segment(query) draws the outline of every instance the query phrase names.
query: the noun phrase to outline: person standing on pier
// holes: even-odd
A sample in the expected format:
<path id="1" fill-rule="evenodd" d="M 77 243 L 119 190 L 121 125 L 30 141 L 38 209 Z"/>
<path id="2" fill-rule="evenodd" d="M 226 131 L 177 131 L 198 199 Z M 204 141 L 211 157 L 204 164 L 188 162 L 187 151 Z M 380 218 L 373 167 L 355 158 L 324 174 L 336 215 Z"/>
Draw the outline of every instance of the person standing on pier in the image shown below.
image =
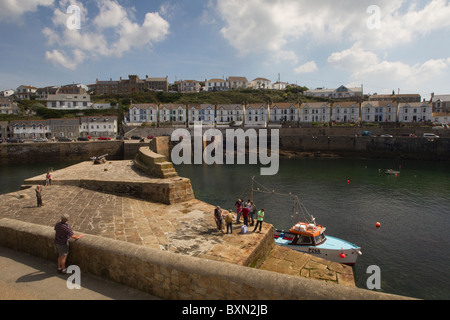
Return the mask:
<path id="1" fill-rule="evenodd" d="M 217 227 L 220 232 L 224 232 L 222 230 L 223 226 L 223 222 L 222 211 L 220 206 L 217 206 L 214 211 L 214 218 L 216 222 Z"/>
<path id="2" fill-rule="evenodd" d="M 253 232 L 255 232 L 259 224 L 259 231 L 261 232 L 263 220 L 264 218 L 264 213 L 265 213 L 264 209 L 260 209 L 262 210 L 258 211 L 257 216 L 257 222 L 254 229 L 253 228 Z"/>
<path id="3" fill-rule="evenodd" d="M 64 214 L 61 218 L 61 221 L 56 224 L 54 228 L 55 232 L 55 237 L 54 242 L 58 255 L 58 273 L 66 273 L 66 267 L 65 265 L 67 257 L 69 253 L 69 239 L 73 238 L 73 239 L 77 240 L 84 236 L 82 235 L 76 236 L 70 227 L 67 223 L 69 219 L 68 215 Z"/>
<path id="4" fill-rule="evenodd" d="M 37 185 L 35 190 L 36 194 L 37 203 L 37 207 L 41 207 L 43 205 L 42 200 L 42 187 L 41 185 Z"/>
<path id="5" fill-rule="evenodd" d="M 233 226 L 232 228 L 233 220 L 233 215 L 231 210 L 229 210 L 225 217 L 225 219 L 227 231 L 226 233 L 228 234 L 230 230 L 231 235 L 233 232 Z"/>

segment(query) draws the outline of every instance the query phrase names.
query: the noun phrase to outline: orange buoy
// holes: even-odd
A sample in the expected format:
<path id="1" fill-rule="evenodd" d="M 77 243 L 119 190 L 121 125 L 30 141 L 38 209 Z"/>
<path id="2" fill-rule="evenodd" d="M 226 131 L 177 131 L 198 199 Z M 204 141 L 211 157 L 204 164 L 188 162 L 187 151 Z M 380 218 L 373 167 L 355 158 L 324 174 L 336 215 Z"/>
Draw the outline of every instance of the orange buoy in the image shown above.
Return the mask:
<path id="1" fill-rule="evenodd" d="M 377 222 L 376 225 L 377 228 L 380 228 L 381 227 L 381 223 L 379 222 Z"/>

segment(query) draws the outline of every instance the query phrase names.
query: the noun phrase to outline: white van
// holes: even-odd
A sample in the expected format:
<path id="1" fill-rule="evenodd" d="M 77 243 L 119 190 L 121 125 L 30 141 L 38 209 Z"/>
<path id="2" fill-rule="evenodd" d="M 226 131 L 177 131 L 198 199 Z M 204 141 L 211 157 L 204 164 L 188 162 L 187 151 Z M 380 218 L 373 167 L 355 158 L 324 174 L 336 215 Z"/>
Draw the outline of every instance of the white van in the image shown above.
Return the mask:
<path id="1" fill-rule="evenodd" d="M 437 134 L 429 133 L 424 133 L 423 136 L 425 138 L 439 138 L 439 136 L 435 135 Z"/>

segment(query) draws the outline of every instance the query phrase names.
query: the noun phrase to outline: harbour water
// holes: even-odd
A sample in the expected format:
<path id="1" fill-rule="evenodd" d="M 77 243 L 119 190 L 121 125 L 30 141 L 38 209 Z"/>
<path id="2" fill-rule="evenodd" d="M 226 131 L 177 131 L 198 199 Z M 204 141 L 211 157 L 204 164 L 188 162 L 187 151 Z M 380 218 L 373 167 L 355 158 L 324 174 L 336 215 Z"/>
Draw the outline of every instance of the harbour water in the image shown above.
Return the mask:
<path id="1" fill-rule="evenodd" d="M 232 210 L 237 197 L 246 200 L 250 198 L 251 177 L 266 187 L 279 193 L 291 193 L 297 195 L 318 223 L 327 226 L 327 234 L 338 237 L 361 246 L 363 255 L 359 257 L 354 271 L 358 288 L 367 288 L 367 281 L 371 274 L 367 273 L 369 266 L 377 265 L 381 271 L 381 291 L 423 299 L 450 299 L 450 257 L 449 253 L 450 241 L 450 169 L 448 163 L 408 161 L 323 159 L 319 160 L 287 160 L 281 160 L 279 174 L 272 176 L 259 176 L 260 166 L 250 165 L 186 165 L 176 166 L 179 175 L 190 178 L 197 199 Z M 258 208 L 266 208 L 265 221 L 281 229 L 289 229 L 298 217 L 293 210 L 293 199 L 288 197 L 255 193 L 254 200 Z M 0 167 L 0 194 L 18 191 L 24 179 L 45 173 L 50 168 L 56 170 L 72 163 L 13 165 Z M 397 177 L 383 174 L 385 169 L 396 169 L 401 165 L 401 172 Z M 381 228 L 376 228 L 376 222 L 381 222 Z"/>
<path id="2" fill-rule="evenodd" d="M 196 198 L 232 210 L 237 197 L 246 200 L 250 198 L 251 176 L 255 176 L 255 180 L 271 190 L 285 194 L 291 193 L 297 195 L 310 213 L 316 218 L 316 222 L 327 227 L 326 234 L 338 237 L 361 246 L 363 255 L 359 257 L 354 270 L 357 286 L 367 289 L 367 282 L 372 273 L 368 273 L 369 266 L 379 266 L 381 273 L 381 291 L 423 299 L 450 299 L 450 205 L 450 168 L 448 163 L 406 161 L 352 160 L 281 160 L 279 174 L 272 176 L 259 176 L 259 166 L 205 166 L 180 166 L 176 168 L 180 175 L 191 179 Z M 265 220 L 279 229 L 288 229 L 297 221 L 297 214 L 293 209 L 294 199 L 282 196 L 254 193 L 254 200 L 258 208 L 265 208 Z M 397 169 L 401 165 L 401 172 L 397 177 L 384 174 L 385 169 Z M 377 222 L 381 222 L 381 228 L 376 227 Z"/>

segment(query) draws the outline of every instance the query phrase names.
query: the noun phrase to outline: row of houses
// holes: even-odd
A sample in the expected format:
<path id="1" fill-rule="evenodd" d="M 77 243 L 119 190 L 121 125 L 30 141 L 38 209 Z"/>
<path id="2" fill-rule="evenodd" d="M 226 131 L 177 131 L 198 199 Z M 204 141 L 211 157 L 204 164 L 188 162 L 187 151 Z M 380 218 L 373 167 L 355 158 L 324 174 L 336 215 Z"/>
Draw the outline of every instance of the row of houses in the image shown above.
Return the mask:
<path id="1" fill-rule="evenodd" d="M 447 123 L 447 113 L 433 113 L 432 104 L 425 102 L 410 102 L 396 103 L 384 101 L 366 101 L 361 103 L 355 102 L 338 102 L 334 103 L 318 102 L 296 104 L 292 103 L 252 104 L 187 104 L 132 104 L 126 121 L 132 125 L 140 125 L 144 123 L 153 123 L 192 124 L 199 121 L 206 125 L 212 125 L 243 124 L 247 126 L 266 126 L 270 123 L 327 123 L 331 122 L 342 123 L 371 122 L 375 123 L 394 122 L 406 123 L 423 122 L 438 122 Z"/>
<path id="2" fill-rule="evenodd" d="M 97 117 L 86 117 L 66 119 L 33 120 L 5 121 L 0 122 L 0 138 L 4 139 L 9 138 L 32 139 L 37 138 L 58 138 L 63 137 L 73 139 L 80 137 L 90 137 L 94 138 L 104 136 L 116 136 L 118 132 L 118 120 L 116 116 L 109 117 L 99 116 Z"/>

